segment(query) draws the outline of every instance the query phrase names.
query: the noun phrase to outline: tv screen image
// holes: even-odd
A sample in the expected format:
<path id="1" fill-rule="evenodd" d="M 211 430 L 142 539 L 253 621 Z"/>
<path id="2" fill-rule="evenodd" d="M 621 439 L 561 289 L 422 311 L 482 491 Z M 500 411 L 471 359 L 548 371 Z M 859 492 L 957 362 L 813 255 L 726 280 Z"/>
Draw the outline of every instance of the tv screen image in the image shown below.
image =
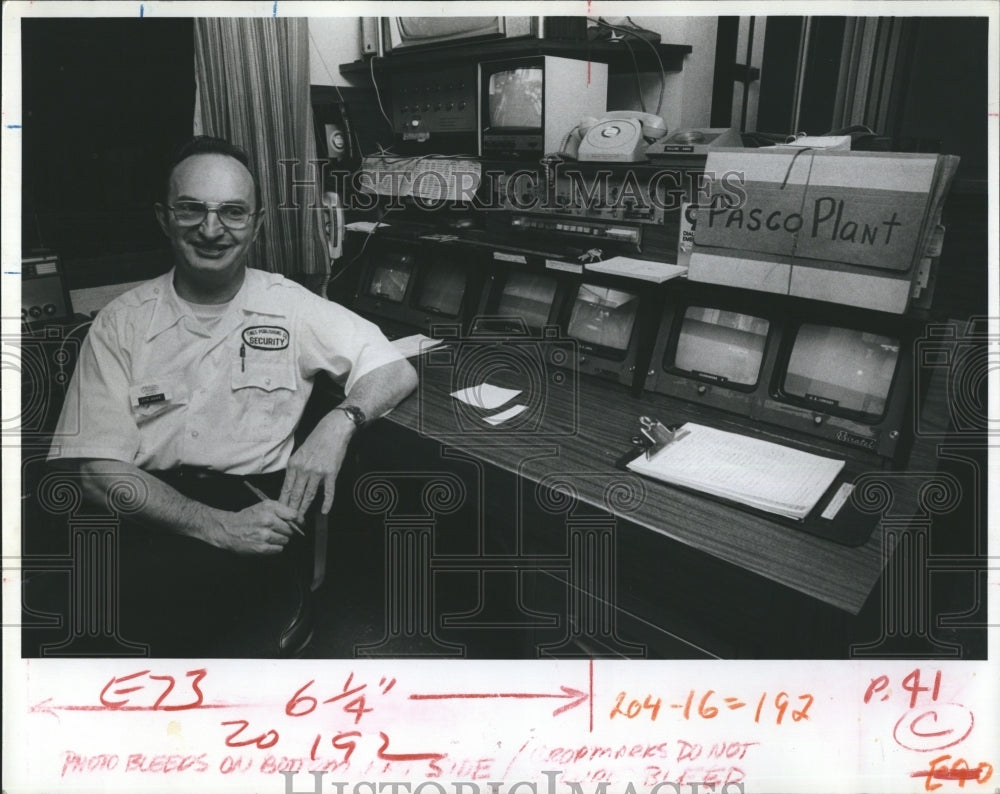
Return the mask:
<path id="1" fill-rule="evenodd" d="M 769 327 L 768 319 L 742 313 L 701 306 L 687 306 L 679 333 L 673 367 L 684 371 L 707 376 L 720 381 L 741 386 L 752 386 L 757 384 Z"/>
<path id="2" fill-rule="evenodd" d="M 437 261 L 431 265 L 420 287 L 417 304 L 422 309 L 453 317 L 459 314 L 466 287 L 466 271 L 460 264 Z"/>
<path id="3" fill-rule="evenodd" d="M 500 17 L 443 17 L 398 17 L 396 22 L 403 41 L 408 44 L 432 43 L 463 38 L 497 34 L 501 29 Z"/>
<path id="4" fill-rule="evenodd" d="M 581 284 L 575 300 L 567 330 L 568 334 L 582 342 L 618 351 L 624 351 L 628 348 L 636 318 L 638 306 L 638 294 L 599 285 Z"/>
<path id="5" fill-rule="evenodd" d="M 881 417 L 885 411 L 887 400 L 899 358 L 900 340 L 889 336 L 853 329 L 814 324 L 803 324 L 796 335 L 784 377 L 783 392 L 789 396 L 873 418 Z"/>
<path id="6" fill-rule="evenodd" d="M 405 296 L 407 287 L 413 271 L 413 262 L 406 258 L 400 258 L 390 262 L 379 263 L 373 269 L 368 291 L 370 296 L 398 303 L 402 302 Z"/>
<path id="7" fill-rule="evenodd" d="M 542 127 L 543 113 L 543 101 L 544 69 L 540 67 L 519 67 L 496 72 L 489 76 L 488 87 L 488 109 L 490 126 L 496 128 L 524 128 L 534 129 Z"/>
<path id="8" fill-rule="evenodd" d="M 503 288 L 497 308 L 497 314 L 501 316 L 521 318 L 530 329 L 540 329 L 548 323 L 557 288 L 556 280 L 550 276 L 519 272 L 513 272 L 509 276 Z"/>

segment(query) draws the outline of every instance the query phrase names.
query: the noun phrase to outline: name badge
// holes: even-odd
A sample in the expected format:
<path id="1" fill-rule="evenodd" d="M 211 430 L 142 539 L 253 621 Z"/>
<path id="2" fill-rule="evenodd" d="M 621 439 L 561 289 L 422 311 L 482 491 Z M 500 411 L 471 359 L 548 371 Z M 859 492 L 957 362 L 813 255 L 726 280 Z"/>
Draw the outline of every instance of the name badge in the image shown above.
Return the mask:
<path id="1" fill-rule="evenodd" d="M 140 407 L 161 402 L 169 401 L 172 397 L 172 392 L 168 384 L 164 383 L 148 383 L 131 388 L 131 399 L 133 407 Z"/>

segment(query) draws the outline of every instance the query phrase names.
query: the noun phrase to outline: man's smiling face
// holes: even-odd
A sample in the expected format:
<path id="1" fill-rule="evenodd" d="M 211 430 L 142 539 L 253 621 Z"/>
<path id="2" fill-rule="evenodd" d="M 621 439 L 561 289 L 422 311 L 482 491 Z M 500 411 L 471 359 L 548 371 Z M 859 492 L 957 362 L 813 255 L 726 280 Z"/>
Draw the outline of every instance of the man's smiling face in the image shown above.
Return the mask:
<path id="1" fill-rule="evenodd" d="M 174 168 L 169 181 L 167 206 L 157 205 L 157 217 L 162 228 L 170 240 L 177 268 L 193 280 L 217 283 L 237 276 L 262 220 L 262 216 L 252 215 L 244 228 L 233 228 L 224 224 L 216 211 L 208 212 L 201 223 L 190 225 L 180 223 L 171 208 L 182 202 L 199 202 L 214 208 L 221 204 L 240 205 L 252 212 L 256 211 L 254 182 L 250 172 L 237 160 L 224 154 L 209 153 L 190 156 Z"/>

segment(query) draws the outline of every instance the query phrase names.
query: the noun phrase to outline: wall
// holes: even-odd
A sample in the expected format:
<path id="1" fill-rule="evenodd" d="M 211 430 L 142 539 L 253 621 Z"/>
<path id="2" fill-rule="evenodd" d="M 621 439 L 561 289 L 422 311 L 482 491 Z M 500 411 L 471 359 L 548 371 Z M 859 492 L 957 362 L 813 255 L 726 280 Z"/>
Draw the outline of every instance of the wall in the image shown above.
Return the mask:
<path id="1" fill-rule="evenodd" d="M 632 17 L 632 21 L 641 27 L 660 33 L 662 43 L 691 45 L 693 50 L 685 59 L 682 72 L 667 73 L 662 111 L 669 130 L 710 126 L 712 91 L 716 45 L 717 16 L 698 17 Z M 640 109 L 634 86 L 635 82 L 631 75 L 616 75 L 609 87 L 609 108 Z M 648 112 L 655 112 L 659 88 L 659 77 L 654 73 L 642 77 L 643 96 Z M 640 43 L 633 43 L 633 48 L 645 47 Z M 630 104 L 621 103 L 627 95 Z M 618 22 L 612 17 L 609 22 Z"/>
<path id="2" fill-rule="evenodd" d="M 686 57 L 682 72 L 666 74 L 662 113 L 670 130 L 688 127 L 709 126 L 714 68 L 717 18 L 713 16 L 700 17 L 632 17 L 636 24 L 659 33 L 664 43 L 689 44 L 694 50 Z M 309 19 L 311 83 L 315 85 L 351 85 L 352 81 L 340 76 L 338 65 L 359 59 L 361 55 L 360 21 L 358 17 L 324 18 Z M 608 106 L 613 109 L 640 109 L 633 74 L 620 74 L 610 80 Z M 641 75 L 643 97 L 648 111 L 655 112 L 660 82 L 655 72 Z M 631 45 L 637 49 L 645 47 L 640 41 Z"/>
<path id="3" fill-rule="evenodd" d="M 310 18 L 308 22 L 310 41 L 310 81 L 312 85 L 351 85 L 352 81 L 345 79 L 339 72 L 339 65 L 357 60 L 361 57 L 360 17 L 324 17 L 322 18 Z"/>

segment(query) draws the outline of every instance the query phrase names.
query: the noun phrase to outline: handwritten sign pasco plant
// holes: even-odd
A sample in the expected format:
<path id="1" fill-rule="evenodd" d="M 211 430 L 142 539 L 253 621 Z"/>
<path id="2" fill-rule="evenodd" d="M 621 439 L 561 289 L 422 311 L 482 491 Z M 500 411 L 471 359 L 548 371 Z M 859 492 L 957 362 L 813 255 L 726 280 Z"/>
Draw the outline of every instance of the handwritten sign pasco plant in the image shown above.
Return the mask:
<path id="1" fill-rule="evenodd" d="M 953 158 L 919 154 L 765 150 L 720 151 L 709 156 L 705 171 L 714 175 L 707 204 L 699 208 L 695 218 L 694 247 L 689 278 L 897 312 L 905 311 L 916 263 L 922 258 L 937 205 L 945 184 L 942 174 Z M 742 189 L 734 191 L 734 175 L 739 175 Z"/>

